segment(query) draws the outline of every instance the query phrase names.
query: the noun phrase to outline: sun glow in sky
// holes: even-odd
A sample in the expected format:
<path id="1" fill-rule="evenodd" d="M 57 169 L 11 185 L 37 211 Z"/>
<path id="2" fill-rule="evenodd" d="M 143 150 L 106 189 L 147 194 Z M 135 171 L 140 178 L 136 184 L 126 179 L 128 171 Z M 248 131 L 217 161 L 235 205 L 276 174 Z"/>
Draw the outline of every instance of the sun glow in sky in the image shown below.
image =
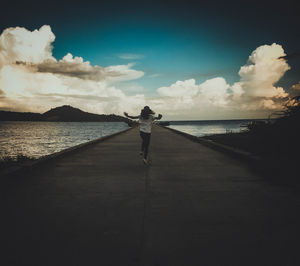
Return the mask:
<path id="1" fill-rule="evenodd" d="M 108 3 L 98 3 L 60 2 L 55 5 L 48 3 L 42 6 L 34 1 L 27 3 L 11 1 L 7 3 L 7 12 L 0 21 L 0 109 L 7 110 L 42 112 L 57 106 L 68 104 L 86 111 L 97 113 L 112 113 L 121 114 L 125 111 L 136 114 L 145 105 L 150 105 L 156 112 L 164 114 L 164 119 L 225 119 L 266 117 L 273 112 L 281 109 L 290 97 L 299 94 L 300 88 L 299 56 L 288 60 L 286 56 L 299 51 L 300 44 L 298 11 L 292 2 L 287 1 L 284 6 L 262 1 L 252 1 L 240 3 L 231 1 L 224 3 L 220 1 L 202 4 L 197 1 L 187 1 L 112 1 Z"/>

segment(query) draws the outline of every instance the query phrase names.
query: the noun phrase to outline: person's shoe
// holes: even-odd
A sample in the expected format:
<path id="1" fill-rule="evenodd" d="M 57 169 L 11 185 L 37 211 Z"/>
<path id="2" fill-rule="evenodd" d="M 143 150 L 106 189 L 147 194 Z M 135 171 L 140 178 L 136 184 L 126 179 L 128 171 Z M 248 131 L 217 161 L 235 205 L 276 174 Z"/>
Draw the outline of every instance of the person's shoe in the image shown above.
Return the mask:
<path id="1" fill-rule="evenodd" d="M 146 166 L 148 163 L 147 159 L 143 158 L 143 162 Z"/>

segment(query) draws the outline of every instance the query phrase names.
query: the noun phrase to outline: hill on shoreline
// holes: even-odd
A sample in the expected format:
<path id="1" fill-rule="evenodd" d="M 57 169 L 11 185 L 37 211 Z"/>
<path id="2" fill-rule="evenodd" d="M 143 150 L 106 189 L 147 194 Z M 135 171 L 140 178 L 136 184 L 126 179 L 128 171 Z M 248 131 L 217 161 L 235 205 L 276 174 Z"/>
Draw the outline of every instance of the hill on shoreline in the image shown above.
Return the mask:
<path id="1" fill-rule="evenodd" d="M 0 121 L 42 121 L 65 122 L 124 122 L 131 125 L 133 121 L 124 117 L 113 114 L 106 115 L 101 113 L 101 115 L 85 112 L 77 108 L 71 106 L 65 105 L 58 107 L 54 108 L 42 114 L 38 113 L 22 112 L 0 111 Z"/>

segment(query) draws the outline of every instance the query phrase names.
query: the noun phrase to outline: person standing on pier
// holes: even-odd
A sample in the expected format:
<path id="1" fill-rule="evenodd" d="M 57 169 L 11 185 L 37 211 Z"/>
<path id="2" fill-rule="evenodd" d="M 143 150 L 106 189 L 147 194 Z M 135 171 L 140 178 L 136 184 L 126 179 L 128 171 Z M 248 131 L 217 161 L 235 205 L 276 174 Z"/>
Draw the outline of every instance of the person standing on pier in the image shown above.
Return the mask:
<path id="1" fill-rule="evenodd" d="M 152 124 L 154 120 L 160 120 L 162 117 L 161 113 L 160 115 L 159 113 L 158 117 L 154 117 L 155 112 L 152 111 L 149 107 L 150 106 L 146 106 L 141 110 L 141 114 L 138 116 L 131 116 L 126 112 L 124 112 L 124 115 L 129 118 L 134 119 L 139 119 L 140 125 L 140 135 L 142 139 L 141 152 L 140 154 L 143 155 L 143 163 L 148 164 L 147 158 L 148 154 L 148 150 L 150 142 Z"/>

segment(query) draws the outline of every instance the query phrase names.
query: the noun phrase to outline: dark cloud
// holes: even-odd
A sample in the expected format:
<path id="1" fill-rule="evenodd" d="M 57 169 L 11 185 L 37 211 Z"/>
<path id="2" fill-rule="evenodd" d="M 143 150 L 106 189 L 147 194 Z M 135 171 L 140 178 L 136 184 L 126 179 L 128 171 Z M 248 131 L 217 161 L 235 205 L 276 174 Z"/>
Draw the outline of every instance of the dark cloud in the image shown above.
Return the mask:
<path id="1" fill-rule="evenodd" d="M 58 61 L 52 60 L 47 60 L 39 64 L 36 64 L 19 61 L 16 61 L 16 65 L 22 65 L 32 69 L 37 72 L 57 74 L 71 77 L 75 77 L 86 80 L 90 80 L 99 81 L 103 80 L 107 77 L 106 73 L 105 68 L 98 66 L 92 66 L 88 63 L 78 62 L 74 61 L 70 62 L 63 60 Z M 120 73 L 115 72 L 110 70 L 109 75 L 115 77 L 120 76 Z"/>
<path id="2" fill-rule="evenodd" d="M 278 57 L 278 59 L 283 59 L 288 60 L 293 59 L 300 56 L 300 52 L 294 52 L 296 53 L 292 53 L 284 56 Z"/>
<path id="3" fill-rule="evenodd" d="M 46 60 L 41 63 L 37 64 L 20 61 L 15 62 L 16 65 L 21 65 L 26 67 L 32 71 L 36 72 L 57 74 L 64 76 L 75 77 L 84 80 L 100 81 L 109 80 L 117 81 L 121 80 L 129 80 L 138 78 L 144 75 L 144 72 L 131 69 L 131 64 L 126 65 L 112 66 L 106 68 L 99 66 L 91 66 L 89 62 L 87 61 L 84 62 L 82 58 L 78 57 L 73 58 L 72 54 L 67 54 L 62 60 L 58 61 L 52 59 Z"/>
<path id="4" fill-rule="evenodd" d="M 290 89 L 290 93 L 289 93 L 291 97 L 295 97 L 300 96 L 300 80 L 298 83 L 293 85 Z"/>
<path id="5" fill-rule="evenodd" d="M 43 72 L 48 73 L 59 74 L 72 77 L 76 77 L 81 79 L 88 80 L 100 81 L 105 79 L 105 71 L 103 67 L 97 66 L 93 66 L 93 67 L 88 64 L 86 64 L 79 62 L 55 61 L 49 60 L 37 65 L 36 66 L 38 72 Z M 110 73 L 110 75 L 115 76 L 119 75 L 118 74 L 118 73 Z"/>

